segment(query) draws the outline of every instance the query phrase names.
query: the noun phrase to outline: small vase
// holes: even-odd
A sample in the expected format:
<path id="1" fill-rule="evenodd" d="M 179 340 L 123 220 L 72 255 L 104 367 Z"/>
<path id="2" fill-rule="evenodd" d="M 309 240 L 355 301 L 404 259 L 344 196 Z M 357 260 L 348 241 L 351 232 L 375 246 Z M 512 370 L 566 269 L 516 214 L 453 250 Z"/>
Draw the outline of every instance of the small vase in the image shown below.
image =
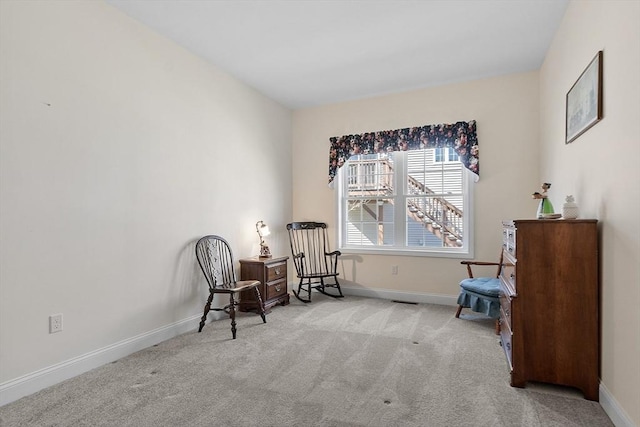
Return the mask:
<path id="1" fill-rule="evenodd" d="M 573 196 L 569 195 L 566 198 L 562 208 L 562 217 L 565 219 L 574 219 L 578 218 L 579 213 L 579 209 L 577 205 L 574 200 Z"/>

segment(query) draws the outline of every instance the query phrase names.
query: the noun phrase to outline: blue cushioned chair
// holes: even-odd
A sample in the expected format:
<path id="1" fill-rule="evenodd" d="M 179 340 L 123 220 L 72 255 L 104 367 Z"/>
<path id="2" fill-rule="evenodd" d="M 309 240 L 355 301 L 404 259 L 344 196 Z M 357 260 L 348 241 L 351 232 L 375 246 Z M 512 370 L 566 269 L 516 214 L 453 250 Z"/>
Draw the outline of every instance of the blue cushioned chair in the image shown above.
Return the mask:
<path id="1" fill-rule="evenodd" d="M 499 262 L 467 261 L 462 261 L 461 264 L 466 265 L 469 278 L 462 280 L 460 283 L 461 292 L 457 300 L 458 308 L 455 317 L 459 318 L 462 308 L 470 308 L 472 311 L 482 313 L 491 318 L 496 319 L 496 334 L 500 334 L 500 326 L 499 321 L 500 313 L 499 290 L 499 277 L 502 266 L 502 251 Z M 482 277 L 474 278 L 471 265 L 482 266 L 498 266 L 495 277 Z"/>

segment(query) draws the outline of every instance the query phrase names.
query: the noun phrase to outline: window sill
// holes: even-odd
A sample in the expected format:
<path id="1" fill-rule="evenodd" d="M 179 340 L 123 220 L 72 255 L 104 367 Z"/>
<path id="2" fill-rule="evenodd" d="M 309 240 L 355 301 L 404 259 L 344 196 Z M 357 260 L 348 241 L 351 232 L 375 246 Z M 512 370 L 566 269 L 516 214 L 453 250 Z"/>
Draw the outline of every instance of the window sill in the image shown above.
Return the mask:
<path id="1" fill-rule="evenodd" d="M 345 247 L 337 249 L 344 255 L 352 254 L 367 255 L 402 256 L 429 257 L 439 258 L 470 259 L 474 257 L 472 251 L 453 250 L 449 251 L 441 249 L 437 250 L 411 249 L 376 248 L 356 248 Z"/>

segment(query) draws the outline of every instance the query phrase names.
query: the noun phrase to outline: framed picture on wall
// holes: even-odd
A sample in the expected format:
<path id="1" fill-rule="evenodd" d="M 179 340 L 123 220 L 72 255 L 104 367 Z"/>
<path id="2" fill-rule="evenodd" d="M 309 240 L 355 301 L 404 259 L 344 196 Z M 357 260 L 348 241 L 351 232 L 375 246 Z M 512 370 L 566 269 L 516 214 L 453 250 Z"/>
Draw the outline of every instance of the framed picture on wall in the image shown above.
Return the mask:
<path id="1" fill-rule="evenodd" d="M 603 102 L 602 98 L 603 51 L 599 51 L 574 84 L 566 95 L 566 134 L 565 143 L 569 144 L 602 119 Z"/>

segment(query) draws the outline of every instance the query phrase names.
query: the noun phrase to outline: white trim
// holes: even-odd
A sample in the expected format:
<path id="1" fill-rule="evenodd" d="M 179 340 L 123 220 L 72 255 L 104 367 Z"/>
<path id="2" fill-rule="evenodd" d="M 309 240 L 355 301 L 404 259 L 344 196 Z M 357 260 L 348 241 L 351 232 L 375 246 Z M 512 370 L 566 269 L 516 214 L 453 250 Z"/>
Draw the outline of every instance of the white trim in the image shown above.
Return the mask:
<path id="1" fill-rule="evenodd" d="M 638 427 L 624 410 L 602 382 L 601 381 L 599 388 L 599 402 L 601 406 L 616 427 Z"/>
<path id="2" fill-rule="evenodd" d="M 336 208 L 335 215 L 337 225 L 335 235 L 336 241 L 335 248 L 344 253 L 401 256 L 436 257 L 467 259 L 474 257 L 474 222 L 472 218 L 475 207 L 474 202 L 475 187 L 472 185 L 477 181 L 478 175 L 468 170 L 461 162 L 457 161 L 462 172 L 462 194 L 465 209 L 464 220 L 464 236 L 463 246 L 459 248 L 425 247 L 405 247 L 407 221 L 406 220 L 406 209 L 394 209 L 394 235 L 402 242 L 396 240 L 396 244 L 387 246 L 379 246 L 375 244 L 370 246 L 348 245 L 346 241 L 346 221 L 344 208 L 346 172 L 348 168 L 348 162 L 345 163 L 345 167 L 339 167 L 331 184 L 338 183 L 335 195 Z M 407 184 L 407 152 L 401 151 L 394 151 L 394 180 L 397 190 L 393 196 L 384 196 L 393 200 L 399 206 L 406 206 L 406 199 L 414 196 L 408 195 Z M 424 151 L 432 150 L 435 154 L 435 147 Z M 452 162 L 438 162 L 443 164 Z"/>
<path id="3" fill-rule="evenodd" d="M 364 255 L 368 254 L 375 255 L 402 256 L 430 257 L 458 259 L 473 259 L 473 253 L 454 252 L 456 249 L 449 250 L 449 248 L 428 249 L 429 248 L 413 249 L 393 249 L 389 247 L 342 247 L 339 249 L 342 254 L 357 254 Z"/>
<path id="4" fill-rule="evenodd" d="M 134 353 L 189 331 L 197 330 L 198 321 L 203 315 L 199 314 L 124 340 L 39 370 L 0 384 L 0 407 L 43 389 Z"/>
<path id="5" fill-rule="evenodd" d="M 201 315 L 198 314 L 171 324 L 85 354 L 0 384 L 0 407 L 7 404 L 48 387 L 86 372 L 184 333 L 194 330 Z M 363 288 L 341 286 L 343 294 L 416 303 L 425 303 L 452 306 L 457 305 L 457 297 L 453 296 L 398 291 L 385 289 Z M 599 397 L 600 405 L 616 427 L 638 427 L 632 420 L 609 391 L 604 384 L 600 383 L 599 390 Z M 219 313 L 209 313 L 217 318 L 223 316 Z"/>
<path id="6" fill-rule="evenodd" d="M 457 296 L 453 296 L 410 292 L 373 288 L 365 288 L 349 287 L 341 285 L 341 289 L 345 295 L 350 295 L 391 300 L 415 303 L 423 303 L 452 306 L 457 306 Z"/>

